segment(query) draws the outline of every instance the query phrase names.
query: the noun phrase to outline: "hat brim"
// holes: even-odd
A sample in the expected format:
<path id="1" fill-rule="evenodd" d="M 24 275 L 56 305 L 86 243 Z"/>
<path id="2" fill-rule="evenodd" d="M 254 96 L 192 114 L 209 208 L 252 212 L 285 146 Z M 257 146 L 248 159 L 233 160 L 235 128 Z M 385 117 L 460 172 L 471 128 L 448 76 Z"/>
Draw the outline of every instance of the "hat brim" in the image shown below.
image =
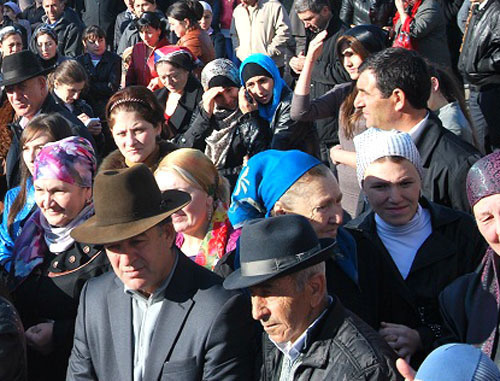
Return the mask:
<path id="1" fill-rule="evenodd" d="M 128 239 L 141 234 L 159 223 L 188 204 L 191 200 L 189 194 L 182 192 L 175 192 L 174 197 L 172 195 L 172 191 L 167 191 L 162 194 L 162 198 L 165 199 L 168 197 L 171 204 L 166 211 L 161 212 L 156 215 L 124 223 L 109 225 L 101 225 L 96 214 L 77 227 L 72 230 L 71 235 L 76 241 L 89 244 L 108 244 Z"/>
<path id="2" fill-rule="evenodd" d="M 223 287 L 228 290 L 233 290 L 246 288 L 257 285 L 271 279 L 293 273 L 324 261 L 335 254 L 333 249 L 336 245 L 336 239 L 320 239 L 321 249 L 306 260 L 284 268 L 279 271 L 268 274 L 255 276 L 243 276 L 241 272 L 241 268 L 237 269 L 226 278 L 223 283 Z"/>
<path id="3" fill-rule="evenodd" d="M 53 69 L 54 68 L 46 68 L 48 69 L 43 69 L 42 71 L 28 75 L 22 76 L 16 76 L 16 77 L 5 80 L 0 81 L 0 86 L 8 86 L 18 84 L 29 79 L 34 78 L 38 76 L 44 76 L 49 74 Z"/>

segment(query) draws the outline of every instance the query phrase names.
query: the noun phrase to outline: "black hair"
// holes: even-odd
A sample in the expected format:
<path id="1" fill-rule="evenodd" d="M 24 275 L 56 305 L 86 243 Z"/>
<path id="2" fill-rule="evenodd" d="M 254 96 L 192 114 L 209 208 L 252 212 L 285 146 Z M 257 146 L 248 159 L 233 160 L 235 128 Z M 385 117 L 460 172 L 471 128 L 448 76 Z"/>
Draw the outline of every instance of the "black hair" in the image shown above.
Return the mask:
<path id="1" fill-rule="evenodd" d="M 166 21 L 161 19 L 159 15 L 155 12 L 147 11 L 142 13 L 141 17 L 135 21 L 137 29 L 141 31 L 150 26 L 161 31 L 159 39 L 165 38 Z"/>
<path id="2" fill-rule="evenodd" d="M 167 16 L 175 19 L 181 21 L 185 19 L 189 20 L 191 26 L 197 25 L 199 21 L 203 16 L 204 9 L 202 5 L 198 1 L 194 0 L 185 0 L 181 1 L 177 1 L 168 8 L 167 12 Z"/>
<path id="3" fill-rule="evenodd" d="M 100 27 L 97 25 L 93 25 L 86 27 L 83 33 L 82 37 L 82 41 L 89 41 L 89 39 L 98 39 L 102 38 L 106 39 L 106 34 L 104 30 Z"/>
<path id="4" fill-rule="evenodd" d="M 423 57 L 415 51 L 411 51 L 403 48 L 389 48 L 369 56 L 362 64 L 358 70 L 360 74 L 366 70 L 372 71 L 375 75 L 377 88 L 379 89 L 385 98 L 389 97 L 395 89 L 401 89 L 404 93 L 410 105 L 416 109 L 423 109 L 427 107 L 427 102 L 430 96 L 431 88 L 431 79 L 427 65 Z"/>

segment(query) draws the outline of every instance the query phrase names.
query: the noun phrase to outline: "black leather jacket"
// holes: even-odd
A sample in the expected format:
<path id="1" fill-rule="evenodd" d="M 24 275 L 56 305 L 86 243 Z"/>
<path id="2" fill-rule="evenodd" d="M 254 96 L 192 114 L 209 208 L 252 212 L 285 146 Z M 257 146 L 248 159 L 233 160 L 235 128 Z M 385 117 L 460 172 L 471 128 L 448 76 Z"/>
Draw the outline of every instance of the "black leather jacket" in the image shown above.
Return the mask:
<path id="1" fill-rule="evenodd" d="M 354 25 L 371 24 L 370 15 L 370 10 L 371 0 L 361 0 L 357 1 L 351 0 L 343 0 L 341 9 L 339 15 L 340 19 L 347 25 Z"/>
<path id="2" fill-rule="evenodd" d="M 460 71 L 466 82 L 479 87 L 493 84 L 500 85 L 500 35 L 498 32 L 500 29 L 500 0 L 489 0 L 483 9 L 477 8 L 472 16 L 459 60 L 458 66 Z"/>

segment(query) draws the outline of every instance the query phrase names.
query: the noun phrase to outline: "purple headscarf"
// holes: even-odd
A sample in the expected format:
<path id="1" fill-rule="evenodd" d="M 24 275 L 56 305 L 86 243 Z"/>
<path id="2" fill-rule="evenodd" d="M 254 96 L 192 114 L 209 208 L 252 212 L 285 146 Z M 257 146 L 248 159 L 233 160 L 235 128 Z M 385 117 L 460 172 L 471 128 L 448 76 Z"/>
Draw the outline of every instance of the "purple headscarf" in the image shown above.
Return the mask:
<path id="1" fill-rule="evenodd" d="M 96 159 L 94 151 L 89 141 L 84 138 L 75 136 L 72 136 L 55 142 L 46 144 L 38 154 L 35 160 L 33 177 L 34 181 L 41 179 L 55 179 L 84 188 L 87 187 L 92 187 L 93 179 L 96 169 Z"/>
<path id="2" fill-rule="evenodd" d="M 468 174 L 466 183 L 467 187 L 467 195 L 471 208 L 480 200 L 485 197 L 500 193 L 500 152 L 495 152 L 484 157 L 476 162 L 470 169 Z"/>

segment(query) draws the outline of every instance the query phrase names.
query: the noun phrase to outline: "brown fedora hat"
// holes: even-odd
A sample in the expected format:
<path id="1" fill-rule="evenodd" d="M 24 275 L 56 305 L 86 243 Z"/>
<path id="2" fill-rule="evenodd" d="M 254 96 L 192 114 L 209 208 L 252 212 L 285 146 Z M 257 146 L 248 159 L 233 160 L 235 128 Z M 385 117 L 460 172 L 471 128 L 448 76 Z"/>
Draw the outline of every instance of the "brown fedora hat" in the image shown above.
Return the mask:
<path id="1" fill-rule="evenodd" d="M 161 193 L 152 173 L 146 165 L 140 164 L 127 169 L 113 170 L 104 171 L 96 176 L 94 187 L 94 195 L 95 215 L 71 231 L 71 236 L 77 241 L 92 244 L 106 244 L 121 241 L 139 235 L 157 224 L 189 203 L 191 199 L 189 194 L 181 191 L 171 190 Z"/>

